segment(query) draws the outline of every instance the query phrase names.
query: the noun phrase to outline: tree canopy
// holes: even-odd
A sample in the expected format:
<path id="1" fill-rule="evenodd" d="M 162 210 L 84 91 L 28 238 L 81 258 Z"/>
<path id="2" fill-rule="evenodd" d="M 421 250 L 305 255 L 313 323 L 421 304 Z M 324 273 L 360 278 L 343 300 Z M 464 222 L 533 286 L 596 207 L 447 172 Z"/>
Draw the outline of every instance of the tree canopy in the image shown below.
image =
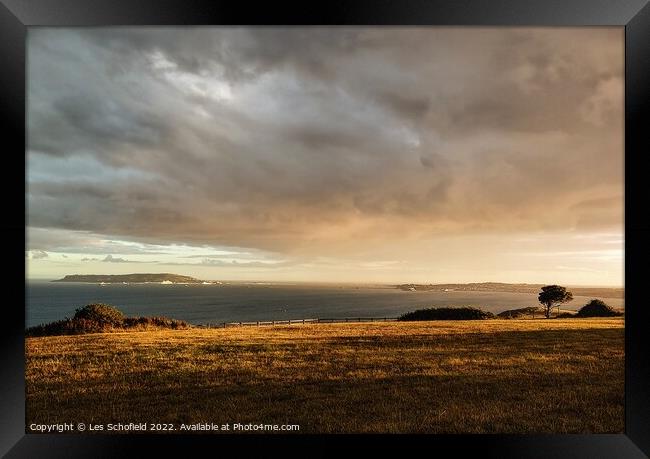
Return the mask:
<path id="1" fill-rule="evenodd" d="M 538 300 L 545 308 L 545 314 L 546 318 L 550 318 L 551 311 L 554 306 L 571 301 L 573 297 L 571 292 L 566 290 L 566 288 L 558 285 L 548 285 L 541 288 L 541 291 L 538 296 Z"/>

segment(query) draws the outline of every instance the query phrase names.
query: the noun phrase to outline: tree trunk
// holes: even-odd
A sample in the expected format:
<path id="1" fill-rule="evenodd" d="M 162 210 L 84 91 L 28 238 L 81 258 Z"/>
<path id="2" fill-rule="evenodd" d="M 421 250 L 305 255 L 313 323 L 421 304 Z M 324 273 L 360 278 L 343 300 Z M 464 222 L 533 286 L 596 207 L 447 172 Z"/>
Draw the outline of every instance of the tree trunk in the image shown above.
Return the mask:
<path id="1" fill-rule="evenodd" d="M 545 311 L 545 315 L 547 319 L 551 319 L 550 318 L 551 313 L 552 305 L 546 305 Z"/>

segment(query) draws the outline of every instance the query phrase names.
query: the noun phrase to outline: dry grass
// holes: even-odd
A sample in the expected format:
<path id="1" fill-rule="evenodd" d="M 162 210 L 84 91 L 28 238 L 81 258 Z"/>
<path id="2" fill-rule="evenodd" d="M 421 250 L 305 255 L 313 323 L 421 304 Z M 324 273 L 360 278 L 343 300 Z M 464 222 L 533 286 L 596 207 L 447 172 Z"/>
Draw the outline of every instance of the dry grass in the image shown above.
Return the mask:
<path id="1" fill-rule="evenodd" d="M 206 422 L 299 424 L 301 432 L 538 433 L 543 432 L 623 432 L 624 411 L 624 331 L 622 318 L 603 319 L 458 321 L 296 325 L 276 327 L 174 330 L 28 338 L 26 344 L 27 422 L 47 423 L 68 422 L 161 422 L 176 423 Z"/>

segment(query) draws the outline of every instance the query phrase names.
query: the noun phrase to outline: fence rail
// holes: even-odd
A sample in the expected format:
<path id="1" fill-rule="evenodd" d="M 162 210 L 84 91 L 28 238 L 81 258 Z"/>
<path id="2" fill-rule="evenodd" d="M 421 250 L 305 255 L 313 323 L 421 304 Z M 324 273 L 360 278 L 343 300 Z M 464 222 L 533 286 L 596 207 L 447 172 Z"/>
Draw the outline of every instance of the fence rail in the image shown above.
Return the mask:
<path id="1" fill-rule="evenodd" d="M 395 317 L 381 317 L 377 318 L 373 317 L 360 317 L 356 318 L 318 318 L 296 319 L 257 321 L 241 322 L 230 322 L 210 323 L 197 325 L 198 328 L 221 328 L 234 327 L 257 326 L 295 325 L 298 324 L 321 323 L 343 323 L 366 322 L 381 322 L 396 321 L 399 319 Z"/>
<path id="2" fill-rule="evenodd" d="M 316 323 L 338 323 L 373 322 L 387 322 L 398 321 L 399 317 L 357 317 L 353 318 L 316 318 L 294 319 L 288 319 L 278 320 L 226 322 L 210 323 L 195 325 L 198 328 L 220 328 L 235 327 L 258 326 L 267 326 L 290 325 Z M 515 316 L 519 318 L 544 318 L 544 311 L 532 311 L 528 313 Z M 557 312 L 553 311 L 551 315 L 557 315 L 566 312 L 570 312 L 575 313 L 575 311 L 563 310 L 559 308 L 554 308 Z"/>

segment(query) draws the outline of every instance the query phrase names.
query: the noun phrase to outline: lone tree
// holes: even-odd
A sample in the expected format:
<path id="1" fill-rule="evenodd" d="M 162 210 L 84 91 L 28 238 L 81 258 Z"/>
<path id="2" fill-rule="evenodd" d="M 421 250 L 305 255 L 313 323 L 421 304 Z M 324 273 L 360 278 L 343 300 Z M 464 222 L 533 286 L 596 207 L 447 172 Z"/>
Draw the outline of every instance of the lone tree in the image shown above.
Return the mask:
<path id="1" fill-rule="evenodd" d="M 558 285 L 549 285 L 541 288 L 542 291 L 539 293 L 538 298 L 539 302 L 545 307 L 545 314 L 546 318 L 550 318 L 552 308 L 557 305 L 571 301 L 573 298 L 572 293 L 566 290 L 566 288 Z"/>

